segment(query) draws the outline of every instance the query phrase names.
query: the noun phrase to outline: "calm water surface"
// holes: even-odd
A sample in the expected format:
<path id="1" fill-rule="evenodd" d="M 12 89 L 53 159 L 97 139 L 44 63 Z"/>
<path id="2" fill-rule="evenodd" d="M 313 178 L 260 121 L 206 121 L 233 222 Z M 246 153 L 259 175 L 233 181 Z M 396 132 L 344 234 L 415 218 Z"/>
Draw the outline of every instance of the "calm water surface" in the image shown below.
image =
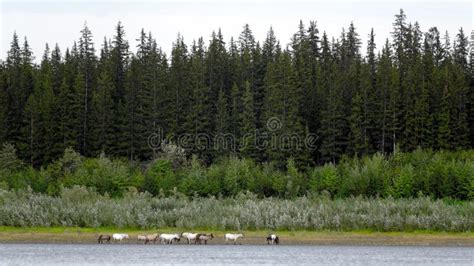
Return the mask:
<path id="1" fill-rule="evenodd" d="M 474 265 L 474 248 L 464 247 L 394 247 L 384 246 L 380 247 L 368 246 L 290 246 L 216 245 L 199 246 L 189 245 L 137 245 L 117 244 L 113 245 L 47 244 L 0 244 L 0 265 L 84 265 L 88 264 L 115 265 L 119 264 L 124 265 L 190 264 L 227 264 L 252 264 L 256 265 L 267 264 L 290 265 L 430 265 Z"/>

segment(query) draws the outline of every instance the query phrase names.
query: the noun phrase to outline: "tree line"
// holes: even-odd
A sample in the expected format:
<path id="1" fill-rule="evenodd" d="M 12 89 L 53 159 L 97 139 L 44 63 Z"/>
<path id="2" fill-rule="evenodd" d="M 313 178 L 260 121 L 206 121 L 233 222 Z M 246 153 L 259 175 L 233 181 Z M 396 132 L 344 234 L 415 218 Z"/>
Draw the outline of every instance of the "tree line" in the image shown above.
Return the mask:
<path id="1" fill-rule="evenodd" d="M 68 146 L 87 157 L 96 157 L 103 153 L 109 156 L 145 161 L 156 157 L 156 152 L 149 146 L 149 136 L 160 131 L 169 141 L 182 134 L 233 134 L 241 145 L 238 150 L 199 149 L 198 143 L 191 141 L 185 153 L 198 155 L 207 165 L 224 156 L 235 155 L 259 162 L 272 161 L 284 168 L 288 158 L 292 158 L 298 167 L 329 162 L 336 162 L 346 155 L 359 157 L 376 153 L 388 154 L 398 150 L 408 152 L 418 149 L 455 150 L 472 148 L 474 143 L 474 82 L 473 53 L 469 54 L 469 41 L 461 27 L 453 41 L 434 26 L 423 34 L 418 23 L 409 23 L 402 9 L 395 17 L 390 38 L 377 50 L 373 29 L 365 40 L 359 36 L 353 23 L 336 38 L 330 38 L 325 32 L 321 33 L 315 21 L 306 26 L 301 22 L 287 47 L 281 47 L 271 27 L 263 43 L 257 42 L 249 26 L 245 25 L 239 37 L 226 43 L 221 31 L 213 32 L 208 43 L 202 37 L 188 45 L 180 34 L 174 42 L 170 56 L 166 55 L 158 45 L 153 35 L 141 30 L 136 53 L 131 53 L 123 25 L 119 21 L 112 39 L 105 38 L 98 54 L 89 28 L 85 25 L 77 42 L 62 51 L 58 45 L 51 49 L 47 44 L 39 66 L 35 61 L 26 37 L 22 45 L 15 32 L 6 60 L 0 63 L 0 143 L 10 142 L 17 148 L 19 157 L 35 167 L 43 166 L 60 158 Z M 255 139 L 269 131 L 267 121 L 275 116 L 281 121 L 281 127 L 271 132 L 272 138 L 283 134 L 317 135 L 317 150 L 303 150 L 290 146 L 278 150 L 258 149 L 253 145 Z M 361 52 L 361 42 L 367 42 L 367 51 Z M 250 138 L 247 132 L 256 132 Z"/>

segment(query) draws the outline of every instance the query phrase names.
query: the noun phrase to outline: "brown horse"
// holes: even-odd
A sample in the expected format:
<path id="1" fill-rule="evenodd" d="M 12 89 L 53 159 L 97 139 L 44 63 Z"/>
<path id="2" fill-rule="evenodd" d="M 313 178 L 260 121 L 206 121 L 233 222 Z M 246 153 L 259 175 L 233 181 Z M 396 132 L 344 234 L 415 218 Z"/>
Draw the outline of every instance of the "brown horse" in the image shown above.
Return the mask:
<path id="1" fill-rule="evenodd" d="M 144 236 L 146 237 L 145 241 L 145 245 L 146 244 L 150 242 L 153 241 L 154 244 L 156 244 L 156 241 L 158 237 L 158 234 L 156 233 L 154 234 Z"/>
<path id="2" fill-rule="evenodd" d="M 99 235 L 98 240 L 98 242 L 99 244 L 108 243 L 110 244 L 111 236 L 109 235 Z"/>
<path id="3" fill-rule="evenodd" d="M 203 241 L 205 245 L 206 243 L 207 245 L 207 241 L 213 239 L 214 237 L 215 236 L 211 233 L 212 234 L 197 234 L 196 239 L 196 244 L 202 244 Z"/>

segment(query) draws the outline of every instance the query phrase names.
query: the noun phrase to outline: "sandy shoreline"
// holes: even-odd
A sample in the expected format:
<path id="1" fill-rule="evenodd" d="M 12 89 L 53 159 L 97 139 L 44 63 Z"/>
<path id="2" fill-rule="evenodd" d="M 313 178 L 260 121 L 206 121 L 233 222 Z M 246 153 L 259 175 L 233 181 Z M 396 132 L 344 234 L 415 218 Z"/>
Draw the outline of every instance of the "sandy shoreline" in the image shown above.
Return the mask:
<path id="1" fill-rule="evenodd" d="M 461 246 L 474 247 L 474 233 L 421 232 L 363 232 L 307 231 L 284 231 L 275 233 L 280 237 L 281 244 L 290 245 L 366 245 L 421 246 Z M 125 243 L 130 244 L 137 244 L 136 237 L 140 234 L 191 231 L 193 232 L 212 233 L 216 236 L 209 244 L 225 244 L 224 233 L 234 231 L 204 230 L 187 230 L 170 228 L 158 230 L 151 230 L 96 228 L 28 228 L 0 227 L 0 243 L 29 243 L 82 244 L 96 244 L 98 234 L 127 233 L 131 236 Z M 261 231 L 243 231 L 245 237 L 238 242 L 242 244 L 266 244 L 265 238 L 269 231 L 259 230 Z M 184 239 L 178 244 L 187 244 Z"/>

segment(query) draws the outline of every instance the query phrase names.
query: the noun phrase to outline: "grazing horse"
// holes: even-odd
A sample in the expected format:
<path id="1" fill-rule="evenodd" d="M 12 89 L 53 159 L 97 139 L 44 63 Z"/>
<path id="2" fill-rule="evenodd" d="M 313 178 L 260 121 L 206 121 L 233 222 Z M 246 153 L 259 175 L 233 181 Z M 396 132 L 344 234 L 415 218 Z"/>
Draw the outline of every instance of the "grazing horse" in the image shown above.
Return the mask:
<path id="1" fill-rule="evenodd" d="M 182 232 L 182 237 L 186 238 L 188 244 L 191 244 L 191 241 L 194 241 L 195 245 L 197 240 L 196 238 L 198 234 L 197 233 L 193 233 L 185 232 L 183 234 Z"/>
<path id="2" fill-rule="evenodd" d="M 156 232 L 155 234 L 147 235 L 145 237 L 145 244 L 149 243 L 149 242 L 153 241 L 154 245 L 155 244 L 158 237 L 158 235 Z"/>
<path id="3" fill-rule="evenodd" d="M 267 239 L 267 244 L 279 244 L 279 237 L 275 234 L 269 234 L 266 239 Z"/>
<path id="4" fill-rule="evenodd" d="M 144 241 L 145 245 L 146 243 L 147 238 L 146 235 L 138 235 L 137 238 L 137 243 L 142 242 L 140 241 Z"/>
<path id="5" fill-rule="evenodd" d="M 213 239 L 214 237 L 215 236 L 211 233 L 212 234 L 197 234 L 196 239 L 196 244 L 202 244 L 203 241 L 205 245 L 206 243 L 207 245 L 207 241 Z"/>
<path id="6" fill-rule="evenodd" d="M 121 233 L 117 233 L 112 235 L 112 239 L 115 241 L 119 241 L 121 243 L 124 239 L 128 239 L 130 237 L 128 236 L 130 235 Z"/>
<path id="7" fill-rule="evenodd" d="M 103 242 L 110 243 L 111 237 L 110 235 L 99 235 L 98 239 L 98 243 L 101 244 L 105 243 Z"/>
<path id="8" fill-rule="evenodd" d="M 225 240 L 226 242 L 230 240 L 231 240 L 236 244 L 237 239 L 241 237 L 245 237 L 244 236 L 243 234 L 234 234 L 228 233 L 226 234 L 225 235 Z"/>
<path id="9" fill-rule="evenodd" d="M 173 244 L 173 242 L 179 242 L 181 237 L 179 234 L 161 234 L 159 237 L 162 243 L 169 244 Z"/>

